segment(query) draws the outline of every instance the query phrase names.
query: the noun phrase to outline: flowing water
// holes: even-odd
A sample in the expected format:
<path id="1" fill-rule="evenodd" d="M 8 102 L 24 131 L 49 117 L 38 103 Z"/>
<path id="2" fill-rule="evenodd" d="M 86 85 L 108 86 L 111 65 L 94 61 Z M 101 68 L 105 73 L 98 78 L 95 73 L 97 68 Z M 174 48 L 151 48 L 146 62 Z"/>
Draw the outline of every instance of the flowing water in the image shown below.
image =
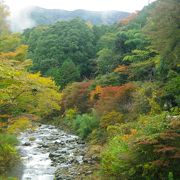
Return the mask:
<path id="1" fill-rule="evenodd" d="M 55 171 L 59 168 L 68 168 L 72 166 L 73 162 L 80 164 L 83 162 L 83 154 L 85 151 L 85 146 L 80 139 L 76 136 L 68 134 L 63 131 L 58 129 L 54 126 L 48 125 L 42 125 L 34 131 L 29 131 L 22 133 L 19 137 L 20 144 L 18 148 L 20 152 L 23 165 L 23 173 L 20 180 L 53 180 Z"/>

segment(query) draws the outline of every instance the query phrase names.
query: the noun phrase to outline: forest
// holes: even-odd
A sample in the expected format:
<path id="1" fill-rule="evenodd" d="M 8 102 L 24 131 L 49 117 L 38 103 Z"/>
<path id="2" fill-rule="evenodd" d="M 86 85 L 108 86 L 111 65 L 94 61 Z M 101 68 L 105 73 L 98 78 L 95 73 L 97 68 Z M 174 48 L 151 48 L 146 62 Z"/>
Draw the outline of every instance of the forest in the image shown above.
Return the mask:
<path id="1" fill-rule="evenodd" d="M 128 16 L 131 13 L 119 11 L 112 11 L 108 13 L 107 13 L 103 11 L 92 11 L 80 9 L 75 10 L 71 11 L 63 10 L 52 9 L 48 9 L 37 7 L 33 7 L 30 14 L 31 18 L 35 21 L 36 25 L 41 25 L 46 24 L 46 25 L 55 23 L 56 22 L 62 20 L 71 20 L 77 17 L 78 17 L 86 21 L 89 21 L 96 25 L 101 24 L 113 24 L 122 19 Z"/>
<path id="2" fill-rule="evenodd" d="M 20 33 L 11 33 L 6 20 L 10 13 L 6 5 L 0 0 L 0 179 L 15 180 L 9 176 L 9 172 L 20 160 L 20 156 L 16 147 L 19 143 L 17 138 L 20 133 L 26 131 L 37 123 L 52 124 L 61 129 L 74 133 L 87 143 L 89 148 L 97 158 L 95 170 L 86 179 L 129 180 L 178 180 L 180 176 L 180 63 L 180 0 L 158 0 L 144 7 L 142 11 L 134 13 L 112 25 L 95 25 L 78 18 L 67 21 L 60 21 L 50 25 L 41 25 L 27 29 Z"/>

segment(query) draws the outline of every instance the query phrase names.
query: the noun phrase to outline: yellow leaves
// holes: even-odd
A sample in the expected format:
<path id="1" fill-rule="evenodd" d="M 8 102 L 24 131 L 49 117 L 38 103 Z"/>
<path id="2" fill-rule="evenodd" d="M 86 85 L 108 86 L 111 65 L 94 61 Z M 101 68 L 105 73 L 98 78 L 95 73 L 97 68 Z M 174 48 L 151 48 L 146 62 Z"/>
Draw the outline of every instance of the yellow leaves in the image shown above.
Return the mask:
<path id="1" fill-rule="evenodd" d="M 131 129 L 130 132 L 130 134 L 126 134 L 120 137 L 122 140 L 127 141 L 129 140 L 137 134 L 137 130 L 135 129 Z"/>
<path id="2" fill-rule="evenodd" d="M 131 129 L 131 135 L 133 136 L 137 134 L 137 130 L 135 129 Z"/>
<path id="3" fill-rule="evenodd" d="M 28 67 L 32 66 L 32 61 L 29 59 L 27 59 L 21 62 L 22 61 L 14 61 L 16 68 L 18 71 L 17 71 L 18 73 L 21 69 L 23 71 L 24 70 Z"/>
<path id="4" fill-rule="evenodd" d="M 7 129 L 7 132 L 11 134 L 17 134 L 31 127 L 31 125 L 30 120 L 26 117 L 20 117 L 16 119 L 15 118 L 14 122 L 10 125 L 9 126 Z"/>
<path id="5" fill-rule="evenodd" d="M 60 110 L 61 107 L 60 106 L 61 94 L 54 90 L 50 89 L 46 89 L 46 91 L 44 92 L 39 93 L 37 97 L 36 95 L 36 99 L 37 105 L 36 103 L 36 108 L 32 109 L 35 111 L 32 113 L 35 113 L 39 115 L 45 115 L 43 116 L 47 115 L 54 110 Z"/>
<path id="6" fill-rule="evenodd" d="M 11 109 L 15 111 L 24 111 L 27 113 L 33 113 L 41 116 L 46 115 L 54 110 L 60 110 L 60 103 L 61 95 L 58 91 L 58 87 L 55 85 L 54 81 L 50 78 L 41 77 L 40 73 L 33 74 L 26 71 L 24 67 L 25 67 L 32 62 L 22 61 L 24 62 L 16 61 L 0 60 L 0 77 L 2 80 L 0 86 L 0 106 L 5 108 L 6 106 Z"/>
<path id="7" fill-rule="evenodd" d="M 27 54 L 28 46 L 26 45 L 22 45 L 18 47 L 17 48 L 15 51 L 11 52 L 1 52 L 0 54 L 0 58 L 3 59 L 10 59 L 22 61 L 25 60 Z"/>
<path id="8" fill-rule="evenodd" d="M 11 52 L 15 51 L 15 49 L 19 46 L 21 41 L 20 34 L 16 33 L 12 34 L 7 33 L 9 34 L 4 35 L 0 35 L 0 52 Z"/>
<path id="9" fill-rule="evenodd" d="M 128 134 L 129 135 L 125 135 L 121 137 L 120 138 L 124 141 L 128 141 L 131 136 Z"/>
<path id="10" fill-rule="evenodd" d="M 7 123 L 5 122 L 0 122 L 0 130 L 6 127 L 7 125 Z"/>
<path id="11" fill-rule="evenodd" d="M 71 109 L 73 108 L 69 109 L 65 112 L 65 115 L 66 119 L 72 121 L 75 117 L 77 114 L 77 109 L 75 108 Z"/>
<path id="12" fill-rule="evenodd" d="M 0 114 L 0 118 L 8 118 L 11 117 L 7 114 Z"/>
<path id="13" fill-rule="evenodd" d="M 16 53 L 14 52 L 7 52 L 5 53 L 0 53 L 0 58 L 5 59 L 9 59 L 13 57 L 15 57 Z"/>
<path id="14" fill-rule="evenodd" d="M 32 73 L 27 73 L 26 78 L 29 82 L 36 84 L 41 84 L 41 86 L 46 86 L 51 87 L 57 89 L 57 87 L 55 85 L 54 81 L 50 78 L 46 77 L 45 79 L 45 77 L 41 77 L 40 73 L 30 74 Z"/>
<path id="15" fill-rule="evenodd" d="M 90 94 L 90 100 L 92 101 L 97 98 L 98 95 L 101 94 L 102 90 L 102 87 L 100 86 L 96 86 L 95 90 L 91 91 Z"/>
<path id="16" fill-rule="evenodd" d="M 39 78 L 40 74 L 41 73 L 31 74 L 28 73 L 27 76 L 28 79 L 37 80 Z"/>
<path id="17" fill-rule="evenodd" d="M 128 66 L 123 65 L 119 65 L 115 70 L 114 68 L 114 72 L 116 72 L 122 74 L 128 74 Z"/>
<path id="18" fill-rule="evenodd" d="M 114 137 L 119 135 L 120 133 L 121 135 L 121 127 L 116 125 L 109 125 L 106 130 L 107 130 L 108 137 Z"/>
<path id="19" fill-rule="evenodd" d="M 117 125 L 123 123 L 123 115 L 121 113 L 114 111 L 112 111 L 103 115 L 100 121 L 100 125 L 102 128 L 106 128 L 110 125 Z"/>
<path id="20" fill-rule="evenodd" d="M 8 34 L 4 35 L 0 35 L 0 59 L 9 60 L 23 61 L 25 60 L 27 55 L 28 47 L 27 45 L 26 45 L 21 44 L 20 46 L 21 41 L 20 34 Z"/>
<path id="21" fill-rule="evenodd" d="M 152 96 L 153 97 L 148 98 L 149 103 L 151 107 L 151 114 L 158 114 L 162 112 L 160 111 L 162 111 L 160 106 L 157 102 L 156 100 L 158 96 L 158 95 L 157 91 L 153 91 Z"/>
<path id="22" fill-rule="evenodd" d="M 0 84 L 0 108 L 2 112 L 8 112 L 10 115 L 15 114 L 28 113 L 32 113 L 36 115 L 43 116 L 47 115 L 54 110 L 60 110 L 60 106 L 61 94 L 57 91 L 60 89 L 56 86 L 54 81 L 50 78 L 42 77 L 40 73 L 33 74 L 26 71 L 26 68 L 32 64 L 31 60 L 26 60 L 27 50 L 28 52 L 28 46 L 21 44 L 21 39 L 19 34 L 9 34 L 5 35 L 0 35 L 0 79 L 1 83 Z M 19 126 L 18 122 L 8 131 L 12 132 Z M 26 120 L 20 120 L 24 125 L 26 125 Z"/>
<path id="23" fill-rule="evenodd" d="M 28 50 L 28 46 L 26 45 L 22 45 L 18 47 L 15 52 L 16 52 L 16 56 L 14 57 L 17 61 L 18 60 L 22 61 L 26 59 L 27 52 Z"/>

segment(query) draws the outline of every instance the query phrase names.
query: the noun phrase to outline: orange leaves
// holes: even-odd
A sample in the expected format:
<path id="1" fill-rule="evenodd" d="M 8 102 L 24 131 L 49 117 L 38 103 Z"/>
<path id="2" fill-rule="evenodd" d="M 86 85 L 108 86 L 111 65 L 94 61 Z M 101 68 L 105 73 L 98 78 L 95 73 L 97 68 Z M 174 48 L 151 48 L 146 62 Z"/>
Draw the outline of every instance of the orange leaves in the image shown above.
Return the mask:
<path id="1" fill-rule="evenodd" d="M 28 46 L 24 45 L 19 46 L 14 52 L 4 52 L 0 53 L 0 58 L 5 59 L 22 60 L 21 61 L 25 60 L 27 52 Z"/>
<path id="2" fill-rule="evenodd" d="M 137 134 L 137 130 L 135 129 L 131 129 L 130 132 L 130 134 L 126 134 L 120 138 L 123 139 L 121 140 L 127 141 L 131 138 Z"/>
<path id="3" fill-rule="evenodd" d="M 90 94 L 90 100 L 93 101 L 93 100 L 98 98 L 99 95 L 102 91 L 102 87 L 100 86 L 96 86 L 95 90 L 91 91 Z"/>
<path id="4" fill-rule="evenodd" d="M 79 110 L 77 111 L 86 112 L 90 108 L 89 97 L 89 88 L 92 83 L 91 81 L 87 81 L 89 82 L 84 82 L 74 83 L 66 87 L 63 91 L 62 102 L 61 100 L 63 111 L 65 111 L 67 109 L 77 108 Z"/>
<path id="5" fill-rule="evenodd" d="M 114 68 L 114 72 L 116 72 L 122 74 L 128 74 L 128 68 L 130 67 L 123 65 L 119 65 L 115 70 Z"/>
<path id="6" fill-rule="evenodd" d="M 92 82 L 90 80 L 89 82 L 73 83 L 73 84 L 66 87 L 63 92 L 62 105 L 64 109 L 73 108 L 77 108 L 80 112 L 85 112 L 89 111 L 92 106 L 99 115 L 103 115 L 109 112 L 115 111 L 124 113 L 124 111 L 127 112 L 130 105 L 131 97 L 132 92 L 135 90 L 135 85 L 131 83 L 129 83 L 119 86 L 107 86 L 105 87 L 97 86 L 94 90 L 90 91 L 89 89 L 91 86 Z"/>
<path id="7" fill-rule="evenodd" d="M 0 122 L 0 129 L 6 127 L 7 125 L 7 123 L 5 122 Z"/>
<path id="8" fill-rule="evenodd" d="M 124 26 L 128 24 L 135 19 L 138 15 L 138 11 L 134 12 L 136 13 L 132 13 L 126 18 L 125 18 L 119 22 L 120 25 L 124 25 Z"/>
<path id="9" fill-rule="evenodd" d="M 82 95 L 86 93 L 87 93 L 88 89 L 91 84 L 91 81 L 87 82 L 83 82 L 78 84 L 80 85 L 79 88 L 79 93 Z"/>
<path id="10" fill-rule="evenodd" d="M 0 131 L 7 128 L 8 124 L 8 118 L 11 117 L 7 114 L 0 114 Z"/>
<path id="11" fill-rule="evenodd" d="M 121 86 L 116 86 L 104 87 L 102 90 L 101 95 L 100 93 L 101 98 L 107 100 L 105 99 L 112 98 L 118 98 L 123 97 L 124 94 L 129 90 L 135 87 L 131 86 L 133 85 L 129 83 Z"/>
<path id="12" fill-rule="evenodd" d="M 11 117 L 7 114 L 0 114 L 0 118 L 8 118 Z"/>
<path id="13" fill-rule="evenodd" d="M 106 112 L 109 112 L 114 110 L 117 111 L 122 111 L 122 112 L 127 110 L 127 104 L 129 104 L 131 98 L 131 94 L 135 89 L 135 88 L 134 84 L 130 83 L 128 83 L 121 86 L 117 86 L 99 87 L 97 86 L 95 90 L 91 92 L 91 96 L 90 97 L 91 101 L 93 100 L 95 104 L 95 108 L 98 113 L 103 114 Z"/>

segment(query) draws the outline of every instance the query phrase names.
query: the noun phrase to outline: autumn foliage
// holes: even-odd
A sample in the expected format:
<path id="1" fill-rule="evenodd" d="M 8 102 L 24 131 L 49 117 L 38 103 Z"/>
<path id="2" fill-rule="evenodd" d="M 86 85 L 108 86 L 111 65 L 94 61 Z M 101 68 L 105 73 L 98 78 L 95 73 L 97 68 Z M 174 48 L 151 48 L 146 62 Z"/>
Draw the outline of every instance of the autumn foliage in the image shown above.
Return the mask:
<path id="1" fill-rule="evenodd" d="M 132 21 L 138 16 L 138 11 L 134 12 L 136 13 L 132 13 L 127 17 L 123 19 L 119 22 L 119 25 L 127 25 Z"/>
<path id="2" fill-rule="evenodd" d="M 31 127 L 30 121 L 40 119 L 49 121 L 63 128 L 68 128 L 88 142 L 102 147 L 101 155 L 92 154 L 100 161 L 101 178 L 97 178 L 92 175 L 92 179 L 153 180 L 179 180 L 180 158 L 180 104 L 179 47 L 179 0 L 159 0 L 149 4 L 142 11 L 134 13 L 120 22 L 111 26 L 102 25 L 96 26 L 77 19 L 65 22 L 58 22 L 53 25 L 41 26 L 25 30 L 23 34 L 14 33 L 8 33 L 6 18 L 8 11 L 2 0 L 0 0 L 0 179 L 2 174 L 15 165 L 18 159 L 17 152 L 14 146 L 18 144 L 14 135 Z"/>
<path id="3" fill-rule="evenodd" d="M 135 89 L 135 85 L 131 83 L 128 83 L 121 86 L 117 86 L 101 87 L 96 87 L 96 89 L 95 90 L 91 92 L 91 99 L 94 101 L 96 110 L 99 114 L 103 114 L 107 112 L 113 111 L 113 110 L 121 112 L 128 112 L 131 104 L 131 97 L 132 93 Z"/>
<path id="4" fill-rule="evenodd" d="M 128 66 L 124 65 L 119 65 L 118 67 L 114 69 L 114 73 L 115 72 L 122 74 L 128 74 Z"/>
<path id="5" fill-rule="evenodd" d="M 117 126 L 122 123 L 123 123 L 123 115 L 120 113 L 115 111 L 111 111 L 113 112 L 110 112 L 102 116 L 100 121 L 100 125 L 102 128 L 106 128 L 111 125 L 117 125 Z"/>
<path id="6" fill-rule="evenodd" d="M 75 108 L 80 112 L 87 112 L 91 105 L 89 101 L 89 88 L 92 82 L 90 81 L 88 82 L 80 82 L 74 83 L 68 86 L 63 90 L 62 101 L 61 100 L 62 107 L 62 111 L 65 111 L 66 109 Z"/>

